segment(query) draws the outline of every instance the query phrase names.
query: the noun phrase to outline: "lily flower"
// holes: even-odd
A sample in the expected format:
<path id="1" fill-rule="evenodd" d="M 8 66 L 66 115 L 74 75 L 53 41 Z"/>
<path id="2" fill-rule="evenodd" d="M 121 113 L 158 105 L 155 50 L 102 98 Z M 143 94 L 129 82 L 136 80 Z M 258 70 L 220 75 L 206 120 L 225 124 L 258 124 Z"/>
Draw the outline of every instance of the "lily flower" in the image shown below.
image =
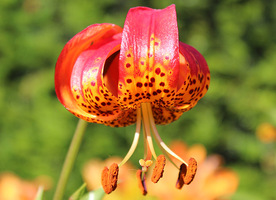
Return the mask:
<path id="1" fill-rule="evenodd" d="M 60 55 L 56 64 L 55 79 L 55 87 L 58 98 L 65 108 L 78 117 L 89 122 L 102 124 L 113 127 L 124 127 L 136 123 L 136 129 L 133 142 L 128 153 L 120 164 L 113 163 L 110 168 L 104 168 L 102 175 L 102 184 L 105 192 L 109 193 L 116 189 L 119 169 L 132 155 L 137 145 L 142 127 L 145 144 L 145 157 L 139 161 L 141 168 L 137 173 L 139 184 L 145 195 L 147 193 L 145 183 L 145 174 L 153 162 L 152 156 L 156 162 L 152 177 L 152 182 L 157 182 L 162 176 L 167 158 L 175 158 L 182 163 L 180 167 L 178 189 L 191 182 L 196 172 L 196 161 L 192 158 L 187 162 L 170 150 L 160 137 L 156 128 L 156 124 L 168 124 L 176 120 L 185 112 L 193 108 L 208 90 L 210 79 L 210 74 L 208 66 L 203 56 L 194 48 L 179 41 L 178 30 L 175 6 L 172 5 L 164 9 L 153 9 L 145 7 L 137 7 L 129 10 L 123 28 L 113 24 L 95 24 L 88 27 L 74 36 L 65 46 Z M 164 154 L 157 156 L 154 149 L 152 135 Z"/>

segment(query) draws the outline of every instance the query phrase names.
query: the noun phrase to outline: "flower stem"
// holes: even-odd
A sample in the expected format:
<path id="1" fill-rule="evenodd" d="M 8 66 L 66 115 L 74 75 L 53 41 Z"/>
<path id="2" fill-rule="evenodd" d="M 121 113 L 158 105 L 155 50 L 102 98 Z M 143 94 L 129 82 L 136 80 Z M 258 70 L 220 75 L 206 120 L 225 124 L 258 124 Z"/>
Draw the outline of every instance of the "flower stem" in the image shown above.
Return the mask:
<path id="1" fill-rule="evenodd" d="M 73 166 L 77 156 L 79 149 L 81 143 L 87 126 L 87 122 L 81 119 L 80 119 L 78 123 L 73 137 L 69 148 L 65 159 L 61 173 L 59 179 L 56 190 L 54 196 L 53 200 L 62 200 L 63 198 L 64 193 L 66 185 L 67 181 L 68 183 L 69 176 L 71 172 Z"/>

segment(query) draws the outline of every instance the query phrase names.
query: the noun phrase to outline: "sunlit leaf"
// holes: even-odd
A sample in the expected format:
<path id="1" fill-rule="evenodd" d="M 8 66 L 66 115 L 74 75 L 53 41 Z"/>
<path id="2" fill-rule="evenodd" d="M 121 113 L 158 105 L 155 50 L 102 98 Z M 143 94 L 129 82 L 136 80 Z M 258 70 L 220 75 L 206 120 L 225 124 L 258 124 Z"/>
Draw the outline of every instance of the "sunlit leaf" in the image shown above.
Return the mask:
<path id="1" fill-rule="evenodd" d="M 76 190 L 71 196 L 69 200 L 80 200 L 82 196 L 83 196 L 86 191 L 86 183 L 84 183 L 81 187 Z"/>
<path id="2" fill-rule="evenodd" d="M 105 194 L 104 190 L 102 189 L 104 188 L 99 188 L 99 189 L 92 191 L 84 195 L 80 200 L 102 200 Z"/>
<path id="3" fill-rule="evenodd" d="M 43 198 L 43 194 L 44 190 L 42 186 L 41 185 L 38 189 L 38 191 L 36 195 L 35 200 L 42 200 Z"/>

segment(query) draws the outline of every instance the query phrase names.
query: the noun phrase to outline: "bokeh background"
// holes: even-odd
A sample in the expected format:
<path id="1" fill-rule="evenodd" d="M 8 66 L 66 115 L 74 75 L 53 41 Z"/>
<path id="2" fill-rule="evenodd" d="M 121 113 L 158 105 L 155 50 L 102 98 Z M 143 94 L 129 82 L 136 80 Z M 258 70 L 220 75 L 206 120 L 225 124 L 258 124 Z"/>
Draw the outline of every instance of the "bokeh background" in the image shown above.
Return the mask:
<path id="1" fill-rule="evenodd" d="M 180 36 L 180 40 L 195 47 L 203 54 L 209 65 L 211 73 L 211 84 L 208 92 L 195 108 L 185 114 L 177 121 L 169 125 L 158 127 L 160 135 L 167 144 L 176 139 L 185 141 L 189 145 L 200 143 L 206 147 L 208 154 L 221 154 L 224 158 L 225 166 L 235 171 L 239 177 L 239 187 L 231 199 L 238 200 L 251 200 L 276 199 L 276 135 L 276 25 L 276 1 L 260 0 L 180 0 L 176 1 L 162 0 L 125 1 L 121 0 L 84 0 L 80 1 L 70 0 L 0 0 L 0 170 L 0 174 L 11 172 L 25 180 L 33 180 L 42 175 L 49 178 L 51 187 L 45 194 L 45 199 L 51 199 L 67 149 L 69 145 L 78 120 L 61 105 L 55 96 L 54 83 L 55 62 L 66 42 L 77 33 L 91 24 L 108 22 L 123 26 L 124 20 L 129 8 L 137 6 L 148 6 L 154 8 L 164 8 L 172 3 L 176 4 Z M 135 127 L 113 128 L 90 123 L 66 191 L 67 196 L 82 184 L 81 170 L 87 161 L 94 158 L 104 159 L 115 155 L 123 157 L 131 144 Z M 134 165 L 143 154 L 143 149 L 140 144 L 131 161 Z"/>

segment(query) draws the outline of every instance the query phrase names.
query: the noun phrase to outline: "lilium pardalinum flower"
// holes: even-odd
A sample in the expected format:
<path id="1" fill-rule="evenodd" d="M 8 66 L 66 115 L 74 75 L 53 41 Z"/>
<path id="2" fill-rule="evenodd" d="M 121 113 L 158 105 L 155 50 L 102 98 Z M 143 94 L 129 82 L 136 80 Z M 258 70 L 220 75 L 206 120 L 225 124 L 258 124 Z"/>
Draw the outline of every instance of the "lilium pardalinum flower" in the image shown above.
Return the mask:
<path id="1" fill-rule="evenodd" d="M 66 44 L 57 61 L 55 75 L 55 86 L 58 99 L 74 115 L 89 122 L 103 124 L 114 127 L 124 127 L 136 123 L 136 130 L 133 142 L 128 153 L 119 165 L 115 163 L 109 167 L 104 169 L 102 173 L 102 184 L 106 193 L 112 192 L 117 186 L 119 169 L 130 157 L 136 148 L 142 127 L 145 141 L 145 157 L 139 161 L 142 169 L 137 172 L 138 181 L 143 193 L 147 193 L 145 185 L 145 173 L 153 162 L 152 156 L 156 161 L 151 180 L 156 183 L 162 176 L 166 160 L 165 156 L 168 158 L 173 157 L 179 160 L 181 165 L 176 187 L 180 189 L 183 185 L 191 182 L 196 172 L 196 161 L 192 157 L 187 163 L 167 147 L 158 134 L 155 124 L 167 124 L 176 120 L 185 112 L 194 107 L 207 91 L 210 83 L 210 73 L 206 62 L 202 55 L 194 48 L 179 41 L 175 6 L 172 5 L 164 9 L 159 10 L 142 7 L 133 8 L 129 10 L 123 29 L 117 25 L 104 23 L 91 25 L 76 35 Z M 156 140 L 164 155 L 156 155 L 151 136 Z"/>

